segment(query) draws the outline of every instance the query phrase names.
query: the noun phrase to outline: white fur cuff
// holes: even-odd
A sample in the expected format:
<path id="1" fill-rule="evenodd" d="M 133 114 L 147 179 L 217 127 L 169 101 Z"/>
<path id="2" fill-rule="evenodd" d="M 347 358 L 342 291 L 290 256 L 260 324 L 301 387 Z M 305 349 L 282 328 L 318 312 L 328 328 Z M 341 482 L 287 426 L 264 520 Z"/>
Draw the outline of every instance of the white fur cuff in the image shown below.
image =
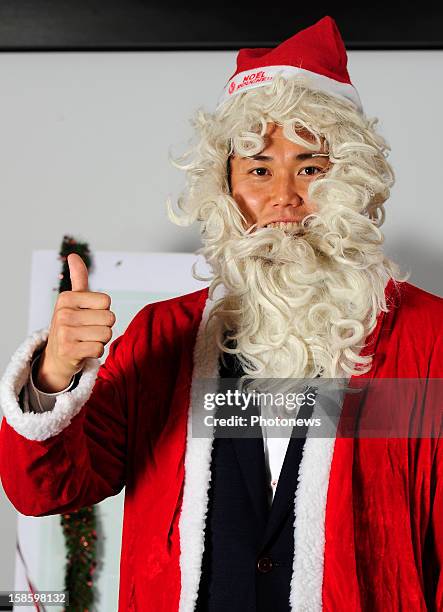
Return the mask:
<path id="1" fill-rule="evenodd" d="M 33 333 L 21 344 L 13 355 L 0 382 L 0 406 L 9 425 L 14 428 L 16 432 L 30 440 L 43 441 L 58 434 L 69 425 L 73 417 L 78 414 L 81 408 L 88 400 L 92 392 L 100 365 L 99 358 L 90 358 L 86 359 L 79 382 L 75 389 L 58 395 L 54 407 L 51 411 L 40 413 L 29 412 L 24 413 L 18 401 L 20 392 L 29 379 L 32 356 L 35 351 L 46 343 L 49 333 L 49 329 L 42 329 Z"/>

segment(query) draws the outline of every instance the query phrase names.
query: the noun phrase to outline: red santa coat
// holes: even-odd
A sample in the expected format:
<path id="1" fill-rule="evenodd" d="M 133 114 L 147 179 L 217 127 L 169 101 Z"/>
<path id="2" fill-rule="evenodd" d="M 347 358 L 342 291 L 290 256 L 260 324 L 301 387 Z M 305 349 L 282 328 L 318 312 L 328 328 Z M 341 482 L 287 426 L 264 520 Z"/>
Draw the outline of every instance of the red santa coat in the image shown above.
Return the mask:
<path id="1" fill-rule="evenodd" d="M 216 392 L 219 354 L 206 322 L 213 303 L 205 290 L 146 306 L 136 315 L 124 334 L 112 342 L 107 360 L 99 369 L 98 359 L 88 359 L 77 389 L 59 396 L 52 412 L 43 414 L 23 413 L 16 399 L 28 376 L 32 353 L 47 339 L 48 329 L 35 333 L 17 350 L 0 384 L 0 401 L 6 417 L 2 423 L 0 443 L 0 471 L 5 492 L 22 514 L 39 516 L 70 511 L 96 503 L 126 487 L 123 527 L 119 611 L 189 612 L 194 609 L 200 578 L 209 483 L 212 439 L 192 437 L 190 411 L 202 409 L 201 387 L 196 381 L 207 377 Z M 292 610 L 314 612 L 319 610 L 338 611 L 443 610 L 443 448 L 440 438 L 363 439 L 307 437 L 295 496 L 294 561 L 290 601 Z M 443 300 L 406 282 L 397 287 L 390 280 L 385 291 L 391 312 L 381 314 L 362 354 L 375 354 L 368 378 L 443 378 Z M 431 572 L 423 573 L 426 559 L 431 561 Z"/>

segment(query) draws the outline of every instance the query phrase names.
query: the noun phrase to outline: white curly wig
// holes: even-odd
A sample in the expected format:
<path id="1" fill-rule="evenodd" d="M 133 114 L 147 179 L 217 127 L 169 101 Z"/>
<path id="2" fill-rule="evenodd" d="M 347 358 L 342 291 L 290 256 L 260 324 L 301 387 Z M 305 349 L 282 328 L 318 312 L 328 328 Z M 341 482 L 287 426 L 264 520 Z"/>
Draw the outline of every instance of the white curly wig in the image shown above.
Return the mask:
<path id="1" fill-rule="evenodd" d="M 361 374 L 371 368 L 372 356 L 358 357 L 367 337 L 374 328 L 379 312 L 388 310 L 384 289 L 390 278 L 399 283 L 407 278 L 400 276 L 398 266 L 385 256 L 382 249 L 384 238 L 380 230 L 385 216 L 384 204 L 394 183 L 394 172 L 387 160 L 389 145 L 374 129 L 379 119 L 369 119 L 348 101 L 315 89 L 303 75 L 288 79 L 278 75 L 271 84 L 237 94 L 211 114 L 199 109 L 191 122 L 198 136 L 197 142 L 172 164 L 186 171 L 187 185 L 178 200 L 178 211 L 174 213 L 170 199 L 167 204 L 170 219 L 181 226 L 200 221 L 203 246 L 200 250 L 211 268 L 210 296 L 219 284 L 225 285 L 226 295 L 216 302 L 211 314 L 217 321 L 216 340 L 222 351 L 236 353 L 246 374 L 259 378 L 338 378 Z M 280 229 L 248 227 L 245 218 L 230 193 L 228 162 L 230 155 L 253 156 L 265 148 L 264 134 L 269 123 L 280 125 L 286 138 L 310 150 L 319 150 L 322 141 L 328 144 L 330 164 L 327 171 L 309 184 L 308 196 L 319 211 L 302 220 L 303 234 L 295 237 Z M 313 135 L 309 141 L 300 136 L 301 129 Z"/>

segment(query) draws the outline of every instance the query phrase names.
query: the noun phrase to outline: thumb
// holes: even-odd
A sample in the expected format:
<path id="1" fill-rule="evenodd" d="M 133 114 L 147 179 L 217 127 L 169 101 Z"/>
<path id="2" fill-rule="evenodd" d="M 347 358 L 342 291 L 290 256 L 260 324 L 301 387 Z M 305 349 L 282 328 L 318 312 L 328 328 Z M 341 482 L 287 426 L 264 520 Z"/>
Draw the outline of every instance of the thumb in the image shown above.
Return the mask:
<path id="1" fill-rule="evenodd" d="M 80 256 L 75 253 L 69 254 L 67 259 L 70 275 L 72 291 L 89 291 L 88 284 L 88 271 L 86 266 L 84 262 Z"/>

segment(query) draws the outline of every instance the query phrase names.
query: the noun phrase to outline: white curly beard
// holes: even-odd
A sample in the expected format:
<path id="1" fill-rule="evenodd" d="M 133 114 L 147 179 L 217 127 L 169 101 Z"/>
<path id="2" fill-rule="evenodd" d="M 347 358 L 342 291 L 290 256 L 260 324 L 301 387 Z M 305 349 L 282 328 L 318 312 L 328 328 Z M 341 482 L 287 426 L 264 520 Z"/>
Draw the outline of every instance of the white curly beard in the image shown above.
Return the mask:
<path id="1" fill-rule="evenodd" d="M 214 283 L 226 286 L 226 296 L 213 308 L 217 322 L 217 342 L 226 349 L 225 331 L 230 329 L 228 336 L 235 339 L 237 355 L 245 372 L 258 378 L 313 378 L 317 376 L 332 378 L 343 377 L 369 370 L 371 357 L 358 357 L 366 338 L 374 328 L 379 312 L 386 308 L 385 287 L 396 265 L 383 256 L 380 239 L 375 240 L 367 218 L 353 235 L 344 237 L 332 231 L 318 218 L 304 228 L 262 228 L 243 236 L 233 236 L 218 244 L 219 257 L 212 264 L 215 274 Z"/>

